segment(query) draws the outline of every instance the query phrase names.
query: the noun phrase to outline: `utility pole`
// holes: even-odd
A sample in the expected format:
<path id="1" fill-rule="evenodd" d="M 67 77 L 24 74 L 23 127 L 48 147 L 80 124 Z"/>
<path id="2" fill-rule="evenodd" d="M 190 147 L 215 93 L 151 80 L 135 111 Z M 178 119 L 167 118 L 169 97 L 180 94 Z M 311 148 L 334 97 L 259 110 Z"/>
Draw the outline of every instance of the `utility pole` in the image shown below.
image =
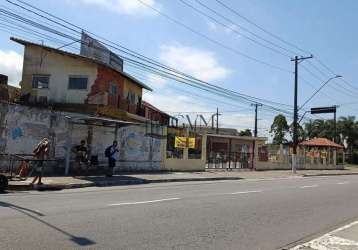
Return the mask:
<path id="1" fill-rule="evenodd" d="M 260 106 L 261 108 L 262 104 L 256 103 L 251 105 L 254 106 L 255 106 L 255 122 L 254 133 L 254 137 L 257 137 L 258 131 L 256 130 L 258 130 L 257 126 L 258 124 L 258 120 L 257 116 L 258 112 L 258 107 Z"/>
<path id="2" fill-rule="evenodd" d="M 255 106 L 255 122 L 254 133 L 254 137 L 257 137 L 258 132 L 257 123 L 258 125 L 258 120 L 257 116 L 258 112 L 258 106 L 262 106 L 262 104 L 256 103 L 255 104 L 251 104 L 251 106 Z M 253 152 L 251 157 L 252 161 L 252 169 L 255 169 L 256 153 L 256 139 L 254 139 L 253 142 Z"/>
<path id="3" fill-rule="evenodd" d="M 304 60 L 313 58 L 312 54 L 311 56 L 307 57 L 301 57 L 295 56 L 295 58 L 290 60 L 295 62 L 295 73 L 294 94 L 294 107 L 293 128 L 293 144 L 292 163 L 292 172 L 296 174 L 297 164 L 297 155 L 298 135 L 298 130 L 297 132 L 298 126 L 298 65 L 300 62 Z"/>
<path id="4" fill-rule="evenodd" d="M 216 118 L 217 116 L 216 123 L 216 134 L 219 134 L 219 110 L 217 107 Z"/>
<path id="5" fill-rule="evenodd" d="M 336 143 L 338 142 L 337 137 L 337 122 L 336 111 L 335 109 L 334 116 L 334 137 L 333 141 Z M 337 107 L 336 105 L 335 107 Z"/>

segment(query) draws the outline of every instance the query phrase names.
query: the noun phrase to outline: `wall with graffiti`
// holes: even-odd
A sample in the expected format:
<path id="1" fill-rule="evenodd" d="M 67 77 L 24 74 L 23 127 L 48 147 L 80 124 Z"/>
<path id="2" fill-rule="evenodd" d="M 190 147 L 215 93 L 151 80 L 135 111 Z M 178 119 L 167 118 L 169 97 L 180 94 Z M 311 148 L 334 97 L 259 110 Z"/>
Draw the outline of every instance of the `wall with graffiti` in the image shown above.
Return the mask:
<path id="1" fill-rule="evenodd" d="M 118 164 L 119 169 L 128 171 L 153 170 L 160 170 L 162 159 L 162 139 L 154 138 L 148 135 L 144 125 L 134 125 L 118 128 L 117 134 L 114 127 L 92 126 L 81 124 L 74 124 L 69 130 L 68 119 L 69 116 L 74 117 L 81 116 L 81 114 L 57 112 L 52 111 L 48 109 L 43 109 L 19 105 L 7 104 L 0 104 L 0 153 L 19 154 L 31 154 L 40 140 L 47 136 L 51 141 L 51 157 L 62 159 L 66 157 L 67 148 L 70 143 L 71 148 L 79 144 L 81 140 L 87 141 L 90 145 L 91 154 L 98 156 L 100 163 L 106 164 L 106 159 L 104 155 L 105 150 L 116 138 L 120 147 L 120 158 Z"/>

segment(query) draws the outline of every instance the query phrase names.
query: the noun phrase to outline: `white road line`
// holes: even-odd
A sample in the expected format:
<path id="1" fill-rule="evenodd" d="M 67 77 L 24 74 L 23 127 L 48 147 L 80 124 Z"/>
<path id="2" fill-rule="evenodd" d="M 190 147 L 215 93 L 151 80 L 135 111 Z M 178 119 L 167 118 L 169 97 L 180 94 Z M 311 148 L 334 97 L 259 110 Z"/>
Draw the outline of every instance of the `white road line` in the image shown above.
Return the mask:
<path id="1" fill-rule="evenodd" d="M 231 193 L 233 195 L 237 194 L 241 194 L 256 193 L 260 193 L 264 191 L 261 190 L 255 190 L 251 191 L 242 191 Z"/>
<path id="2" fill-rule="evenodd" d="M 117 203 L 113 204 L 109 204 L 109 206 L 118 206 L 131 205 L 142 204 L 155 203 L 167 201 L 178 200 L 182 198 L 166 198 L 168 199 L 163 199 L 153 200 L 145 201 L 131 202 Z"/>
<path id="3" fill-rule="evenodd" d="M 335 184 L 339 185 L 345 185 L 350 183 L 347 181 L 345 182 L 341 182 Z"/>
<path id="4" fill-rule="evenodd" d="M 358 242 L 353 240 L 342 238 L 334 234 L 350 228 L 358 224 L 358 220 L 347 225 L 337 229 L 320 237 L 313 240 L 297 246 L 290 249 L 293 250 L 301 250 L 305 249 L 320 250 L 328 250 L 333 249 L 337 250 L 342 249 L 348 249 L 347 247 L 351 247 L 349 249 L 357 249 L 358 245 Z"/>
<path id="5" fill-rule="evenodd" d="M 302 189 L 309 188 L 314 188 L 319 186 L 317 185 L 308 185 L 304 186 L 299 187 Z"/>

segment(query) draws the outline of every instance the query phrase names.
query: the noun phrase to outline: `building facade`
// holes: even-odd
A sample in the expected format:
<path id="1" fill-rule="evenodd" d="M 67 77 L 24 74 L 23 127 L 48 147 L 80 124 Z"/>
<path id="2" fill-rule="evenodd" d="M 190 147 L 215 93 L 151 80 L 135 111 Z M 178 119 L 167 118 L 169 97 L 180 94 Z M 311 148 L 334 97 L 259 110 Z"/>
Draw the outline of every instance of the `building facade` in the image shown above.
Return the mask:
<path id="1" fill-rule="evenodd" d="M 107 106 L 134 114 L 138 114 L 142 99 L 142 89 L 152 90 L 150 88 L 138 80 L 124 72 L 118 70 L 95 59 L 19 39 L 11 38 L 12 40 L 25 46 L 22 79 L 20 84 L 21 90 L 22 100 L 29 103 L 52 104 L 89 104 Z"/>

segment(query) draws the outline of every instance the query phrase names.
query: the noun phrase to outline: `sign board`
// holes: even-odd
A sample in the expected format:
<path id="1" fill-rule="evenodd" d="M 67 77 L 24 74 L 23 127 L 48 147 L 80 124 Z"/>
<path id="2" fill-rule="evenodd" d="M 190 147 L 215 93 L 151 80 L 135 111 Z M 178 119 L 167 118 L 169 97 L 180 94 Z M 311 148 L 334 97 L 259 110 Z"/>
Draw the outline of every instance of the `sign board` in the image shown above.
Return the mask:
<path id="1" fill-rule="evenodd" d="M 180 137 L 176 136 L 175 139 L 175 148 L 189 148 L 194 149 L 195 147 L 195 138 L 189 137 Z"/>
<path id="2" fill-rule="evenodd" d="M 81 55 L 95 59 L 103 63 L 108 65 L 117 70 L 123 72 L 123 61 L 119 56 L 112 52 L 106 47 L 97 40 L 90 36 L 86 33 L 82 31 L 81 40 L 81 44 L 80 53 Z"/>
<path id="3" fill-rule="evenodd" d="M 328 154 L 326 151 L 322 151 L 321 153 L 320 151 L 320 157 L 324 159 L 327 158 Z"/>
<path id="4" fill-rule="evenodd" d="M 311 108 L 311 114 L 329 113 L 336 113 L 336 108 L 338 107 L 334 106 L 330 106 L 332 107 L 323 107 Z"/>

